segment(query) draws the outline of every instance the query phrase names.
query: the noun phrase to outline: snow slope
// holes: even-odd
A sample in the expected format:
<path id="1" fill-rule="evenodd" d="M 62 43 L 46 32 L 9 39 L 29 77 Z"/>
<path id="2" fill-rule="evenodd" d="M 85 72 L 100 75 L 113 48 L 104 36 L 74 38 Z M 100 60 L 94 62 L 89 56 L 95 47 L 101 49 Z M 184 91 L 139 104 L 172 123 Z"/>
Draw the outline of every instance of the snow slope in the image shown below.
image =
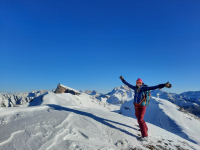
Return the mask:
<path id="1" fill-rule="evenodd" d="M 200 118 L 188 113 L 189 114 L 179 111 L 179 107 L 170 102 L 166 100 L 153 97 L 152 96 L 150 103 L 151 104 L 147 107 L 146 112 L 144 118 L 145 121 L 155 125 L 164 129 L 181 137 L 194 143 L 196 143 L 200 145 L 200 137 L 199 139 L 200 131 Z M 121 106 L 120 111 L 121 114 L 127 116 L 134 118 L 136 118 L 135 115 L 135 111 L 133 103 L 133 100 L 126 102 Z"/>
<path id="2" fill-rule="evenodd" d="M 86 94 L 82 94 L 78 96 L 65 93 L 61 94 L 56 94 L 49 92 L 40 99 L 35 100 L 30 103 L 29 107 L 20 107 L 0 108 L 0 150 L 14 150 L 12 149 L 20 150 L 26 149 L 27 150 L 67 150 L 65 149 L 74 150 L 94 150 L 98 149 L 105 150 L 110 150 L 141 149 L 143 150 L 151 148 L 158 149 L 200 149 L 200 146 L 180 137 L 152 124 L 148 123 L 149 129 L 149 142 L 141 142 L 136 139 L 140 133 L 138 130 L 137 120 L 133 118 L 124 116 L 113 112 L 117 109 L 117 106 L 106 104 L 101 105 L 100 101 L 94 99 Z"/>
<path id="3" fill-rule="evenodd" d="M 89 107 L 98 109 L 113 110 L 118 110 L 119 108 L 120 107 L 113 105 L 108 104 L 110 103 L 104 103 L 94 97 L 84 93 L 82 93 L 78 96 L 79 95 L 73 95 L 69 93 L 63 93 L 57 94 L 50 92 L 49 92 L 43 96 L 37 99 L 35 99 L 29 103 L 29 106 L 39 106 L 49 104 L 54 104 L 64 106 L 78 106 Z"/>

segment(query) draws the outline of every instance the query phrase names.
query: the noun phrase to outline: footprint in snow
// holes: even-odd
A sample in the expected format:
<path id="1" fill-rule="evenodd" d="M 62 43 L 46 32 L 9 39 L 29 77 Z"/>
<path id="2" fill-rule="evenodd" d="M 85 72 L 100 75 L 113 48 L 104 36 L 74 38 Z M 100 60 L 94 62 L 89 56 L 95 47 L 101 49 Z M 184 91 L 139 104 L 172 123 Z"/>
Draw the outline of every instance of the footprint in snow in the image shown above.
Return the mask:
<path id="1" fill-rule="evenodd" d="M 126 147 L 128 146 L 128 142 L 125 140 L 118 140 L 115 145 L 117 146 L 121 146 Z"/>

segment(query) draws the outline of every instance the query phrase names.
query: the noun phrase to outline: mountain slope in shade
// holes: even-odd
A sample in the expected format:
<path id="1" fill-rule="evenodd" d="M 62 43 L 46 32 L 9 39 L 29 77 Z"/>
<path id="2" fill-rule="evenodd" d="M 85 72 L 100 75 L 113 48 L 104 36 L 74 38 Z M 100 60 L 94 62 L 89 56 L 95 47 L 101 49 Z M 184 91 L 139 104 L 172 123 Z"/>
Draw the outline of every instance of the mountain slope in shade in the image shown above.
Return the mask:
<path id="1" fill-rule="evenodd" d="M 184 92 L 178 95 L 182 96 L 182 97 L 184 100 L 192 102 L 197 104 L 200 105 L 200 91 L 187 91 L 189 92 Z"/>

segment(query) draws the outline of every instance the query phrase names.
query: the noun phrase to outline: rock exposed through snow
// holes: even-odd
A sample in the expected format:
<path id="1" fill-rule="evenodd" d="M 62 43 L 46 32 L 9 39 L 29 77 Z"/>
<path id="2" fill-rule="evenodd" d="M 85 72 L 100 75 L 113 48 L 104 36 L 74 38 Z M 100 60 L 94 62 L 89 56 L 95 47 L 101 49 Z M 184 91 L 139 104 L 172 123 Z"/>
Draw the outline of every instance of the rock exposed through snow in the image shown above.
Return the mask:
<path id="1" fill-rule="evenodd" d="M 63 84 L 58 84 L 57 89 L 56 88 L 55 93 L 70 93 L 74 95 L 80 95 L 81 92 L 78 91 L 69 87 L 62 85 Z"/>

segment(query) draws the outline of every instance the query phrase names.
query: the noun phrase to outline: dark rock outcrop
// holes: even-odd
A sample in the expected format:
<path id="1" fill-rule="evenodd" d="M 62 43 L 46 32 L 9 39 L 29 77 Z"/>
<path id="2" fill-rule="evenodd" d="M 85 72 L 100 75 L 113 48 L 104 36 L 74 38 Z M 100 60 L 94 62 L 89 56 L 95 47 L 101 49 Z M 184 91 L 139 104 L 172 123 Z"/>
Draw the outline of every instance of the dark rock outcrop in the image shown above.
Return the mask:
<path id="1" fill-rule="evenodd" d="M 56 88 L 55 93 L 70 93 L 74 95 L 79 95 L 82 93 L 78 91 L 73 89 L 60 84 L 58 84 L 57 89 Z"/>

